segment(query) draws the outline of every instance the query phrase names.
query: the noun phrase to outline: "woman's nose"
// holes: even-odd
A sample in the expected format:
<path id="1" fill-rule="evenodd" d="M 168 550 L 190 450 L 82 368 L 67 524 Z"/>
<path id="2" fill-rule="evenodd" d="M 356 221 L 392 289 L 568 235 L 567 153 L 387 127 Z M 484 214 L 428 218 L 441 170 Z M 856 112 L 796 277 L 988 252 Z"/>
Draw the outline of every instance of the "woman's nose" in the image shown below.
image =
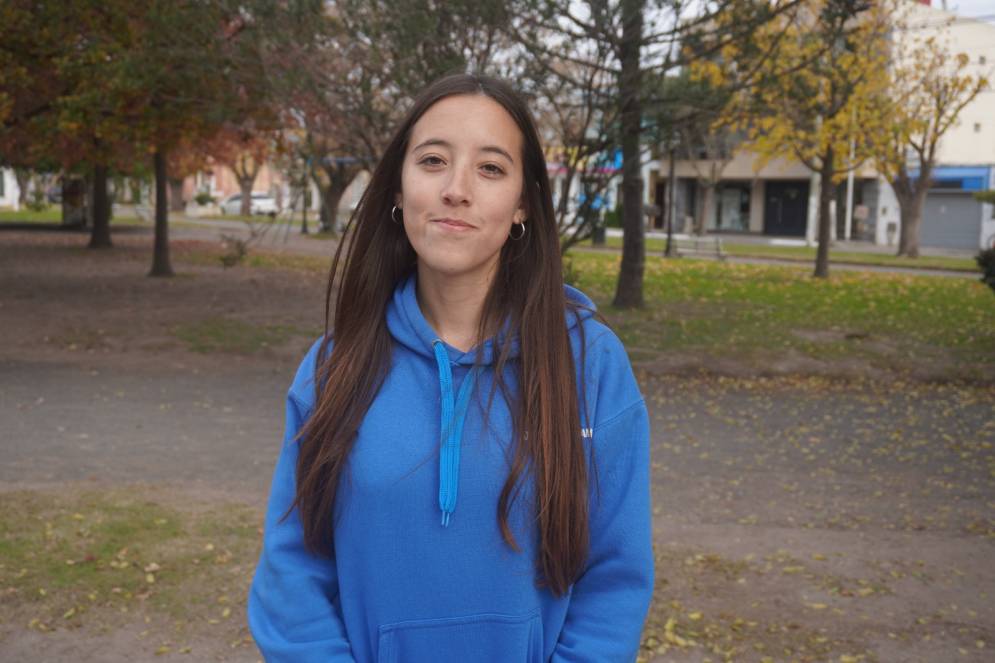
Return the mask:
<path id="1" fill-rule="evenodd" d="M 450 172 L 450 175 L 441 193 L 443 199 L 447 204 L 454 205 L 468 204 L 471 200 L 471 191 L 472 185 L 470 181 L 470 175 L 465 168 L 453 167 Z"/>

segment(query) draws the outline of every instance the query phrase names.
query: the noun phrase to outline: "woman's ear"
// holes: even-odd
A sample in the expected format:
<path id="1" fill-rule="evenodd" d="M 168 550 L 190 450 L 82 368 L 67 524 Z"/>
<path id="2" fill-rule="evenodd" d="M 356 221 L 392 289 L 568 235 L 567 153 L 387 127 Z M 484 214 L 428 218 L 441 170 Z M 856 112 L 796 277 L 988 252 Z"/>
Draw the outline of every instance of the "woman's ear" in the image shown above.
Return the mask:
<path id="1" fill-rule="evenodd" d="M 402 209 L 402 195 L 399 190 L 394 197 L 394 204 L 398 209 Z"/>

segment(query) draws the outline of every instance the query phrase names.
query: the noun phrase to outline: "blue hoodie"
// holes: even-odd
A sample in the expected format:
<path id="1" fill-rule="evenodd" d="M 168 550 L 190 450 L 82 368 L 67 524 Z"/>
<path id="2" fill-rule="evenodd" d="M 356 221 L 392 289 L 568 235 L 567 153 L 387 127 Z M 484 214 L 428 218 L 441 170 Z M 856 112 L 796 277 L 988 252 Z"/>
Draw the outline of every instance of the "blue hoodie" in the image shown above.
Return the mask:
<path id="1" fill-rule="evenodd" d="M 310 555 L 305 548 L 297 510 L 281 521 L 294 498 L 298 443 L 293 440 L 314 408 L 317 342 L 303 360 L 288 394 L 286 434 L 272 483 L 262 552 L 249 595 L 249 628 L 267 661 L 292 663 L 463 663 L 618 662 L 635 660 L 654 582 L 651 536 L 648 415 L 623 347 L 615 335 L 586 311 L 566 315 L 579 376 L 581 351 L 585 354 L 584 382 L 581 386 L 584 443 L 589 452 L 590 547 L 584 571 L 562 598 L 534 585 L 538 530 L 530 524 L 535 489 L 527 481 L 511 509 L 508 522 L 522 551 L 516 553 L 503 541 L 497 519 L 497 500 L 507 477 L 511 458 L 511 417 L 503 397 L 494 397 L 486 423 L 483 415 L 493 376 L 493 342 L 464 353 L 441 342 L 418 308 L 414 275 L 400 284 L 388 306 L 387 323 L 394 342 L 391 370 L 362 423 L 338 488 L 333 558 Z M 568 286 L 568 299 L 593 310 L 590 299 Z M 472 371 L 477 352 L 481 352 L 482 371 Z"/>

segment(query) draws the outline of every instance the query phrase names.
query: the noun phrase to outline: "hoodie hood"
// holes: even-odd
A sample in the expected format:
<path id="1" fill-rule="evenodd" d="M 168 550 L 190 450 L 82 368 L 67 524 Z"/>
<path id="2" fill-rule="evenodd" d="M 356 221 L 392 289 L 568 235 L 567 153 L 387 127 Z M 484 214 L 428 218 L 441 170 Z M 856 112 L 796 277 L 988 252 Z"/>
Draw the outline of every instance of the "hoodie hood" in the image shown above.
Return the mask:
<path id="1" fill-rule="evenodd" d="M 418 303 L 416 294 L 417 276 L 413 273 L 399 283 L 387 308 L 386 318 L 389 331 L 393 338 L 411 351 L 429 358 L 436 357 L 435 344 L 441 340 L 425 318 Z M 442 343 L 452 364 L 466 366 L 474 365 L 479 352 L 482 365 L 493 365 L 500 347 L 500 337 L 489 339 L 465 353 L 447 344 Z M 572 332 L 582 321 L 591 317 L 596 308 L 592 300 L 583 293 L 569 285 L 565 285 L 564 289 L 568 305 L 566 320 L 568 329 Z M 519 345 L 516 337 L 511 344 L 511 358 L 519 355 Z"/>

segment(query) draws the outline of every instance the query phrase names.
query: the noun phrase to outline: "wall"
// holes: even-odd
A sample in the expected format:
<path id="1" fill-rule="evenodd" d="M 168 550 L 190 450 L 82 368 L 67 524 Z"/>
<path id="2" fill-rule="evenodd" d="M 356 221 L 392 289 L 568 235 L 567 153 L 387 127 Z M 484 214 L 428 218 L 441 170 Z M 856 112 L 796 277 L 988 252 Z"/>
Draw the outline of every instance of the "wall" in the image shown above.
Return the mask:
<path id="1" fill-rule="evenodd" d="M 963 53 L 969 57 L 970 62 L 966 69 L 969 74 L 985 76 L 990 80 L 989 86 L 961 111 L 957 124 L 948 131 L 941 140 L 938 160 L 939 164 L 976 165 L 986 165 L 995 163 L 995 88 L 991 83 L 995 69 L 995 25 L 963 17 L 924 5 L 913 4 L 908 7 L 908 24 L 910 29 L 899 34 L 908 34 L 913 41 L 933 36 L 952 53 Z"/>
<path id="2" fill-rule="evenodd" d="M 750 207 L 749 230 L 757 233 L 762 234 L 764 229 L 765 186 L 763 180 L 754 180 L 752 184 L 750 198 Z"/>
<path id="3" fill-rule="evenodd" d="M 0 194 L 0 207 L 8 207 L 17 210 L 19 207 L 19 188 L 12 169 L 0 168 L 0 179 L 3 179 L 0 183 L 0 189 L 2 189 L 2 194 Z"/>

